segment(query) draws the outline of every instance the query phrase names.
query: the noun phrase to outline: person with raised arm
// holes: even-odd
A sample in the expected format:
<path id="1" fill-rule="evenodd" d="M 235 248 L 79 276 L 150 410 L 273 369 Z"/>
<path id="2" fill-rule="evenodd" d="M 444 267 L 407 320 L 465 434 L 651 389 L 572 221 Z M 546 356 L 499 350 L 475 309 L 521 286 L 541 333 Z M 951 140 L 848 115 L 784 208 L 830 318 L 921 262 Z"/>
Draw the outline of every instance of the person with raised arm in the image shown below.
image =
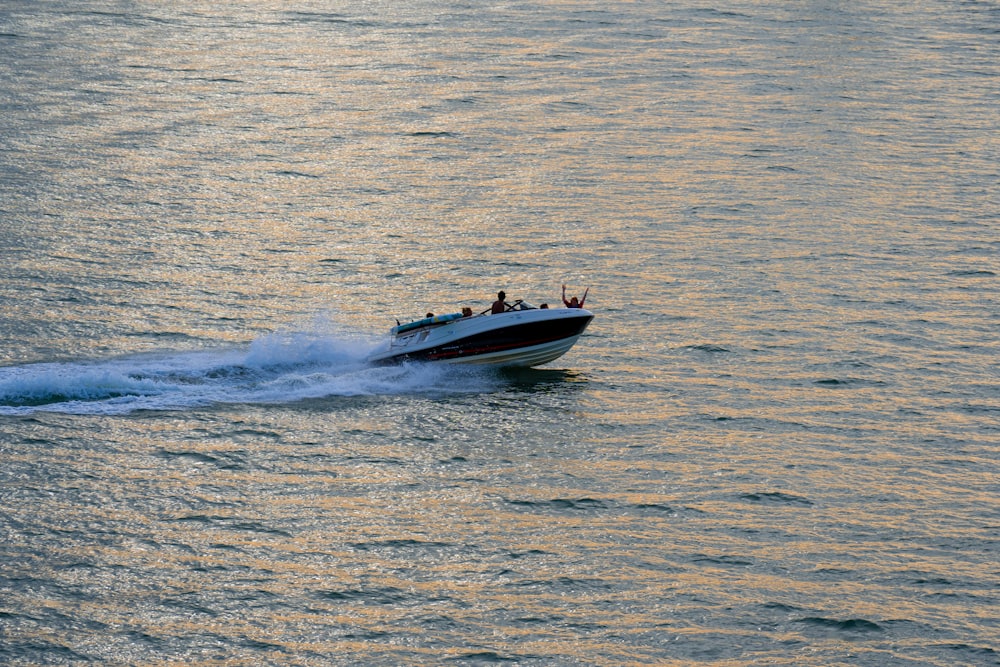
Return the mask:
<path id="1" fill-rule="evenodd" d="M 571 299 L 567 301 L 566 296 L 566 285 L 562 284 L 562 298 L 564 305 L 568 308 L 583 308 L 587 295 L 589 292 L 589 287 L 586 288 L 581 299 L 579 299 L 575 296 L 571 297 Z"/>

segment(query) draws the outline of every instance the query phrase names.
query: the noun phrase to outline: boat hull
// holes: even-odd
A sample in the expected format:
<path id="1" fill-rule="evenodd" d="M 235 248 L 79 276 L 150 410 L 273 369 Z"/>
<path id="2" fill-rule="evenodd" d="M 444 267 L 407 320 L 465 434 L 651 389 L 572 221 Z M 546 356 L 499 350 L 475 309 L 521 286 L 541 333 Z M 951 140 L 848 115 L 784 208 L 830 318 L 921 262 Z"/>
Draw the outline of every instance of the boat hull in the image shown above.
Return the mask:
<path id="1" fill-rule="evenodd" d="M 368 361 L 378 364 L 389 364 L 409 361 L 513 367 L 533 367 L 553 361 L 571 349 L 593 318 L 593 314 L 583 309 L 531 309 L 500 314 L 471 317 L 412 329 L 404 329 L 405 333 L 394 335 L 388 349 L 372 355 Z"/>

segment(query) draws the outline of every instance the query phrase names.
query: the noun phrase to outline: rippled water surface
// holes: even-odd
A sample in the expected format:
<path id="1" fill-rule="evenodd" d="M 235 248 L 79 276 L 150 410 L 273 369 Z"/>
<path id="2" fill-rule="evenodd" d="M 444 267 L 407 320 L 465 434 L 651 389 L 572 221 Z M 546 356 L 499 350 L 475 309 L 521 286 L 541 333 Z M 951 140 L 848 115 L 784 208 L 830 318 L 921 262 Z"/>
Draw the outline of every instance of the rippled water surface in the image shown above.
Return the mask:
<path id="1" fill-rule="evenodd" d="M 1000 6 L 995 2 L 624 3 L 568 2 L 178 2 L 11 0 L 0 8 L 0 663 L 16 665 L 480 664 L 691 665 L 1000 665 L 1000 362 Z M 574 350 L 545 368 L 518 372 L 467 371 L 420 365 L 375 369 L 363 361 L 395 321 L 488 304 L 501 287 L 513 297 L 558 304 L 563 282 L 597 314 Z"/>

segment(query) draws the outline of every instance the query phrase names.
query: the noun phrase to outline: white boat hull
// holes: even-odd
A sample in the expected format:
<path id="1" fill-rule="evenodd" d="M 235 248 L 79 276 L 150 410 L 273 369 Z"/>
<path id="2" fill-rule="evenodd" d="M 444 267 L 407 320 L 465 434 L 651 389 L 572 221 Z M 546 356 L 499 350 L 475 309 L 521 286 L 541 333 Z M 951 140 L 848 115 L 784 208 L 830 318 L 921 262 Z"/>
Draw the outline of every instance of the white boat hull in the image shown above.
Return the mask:
<path id="1" fill-rule="evenodd" d="M 387 364 L 411 361 L 508 367 L 534 367 L 553 361 L 571 349 L 593 318 L 593 313 L 584 309 L 540 309 L 530 308 L 493 315 L 481 315 L 469 317 L 441 316 L 396 327 L 387 347 L 369 356 L 369 362 L 377 364 Z"/>

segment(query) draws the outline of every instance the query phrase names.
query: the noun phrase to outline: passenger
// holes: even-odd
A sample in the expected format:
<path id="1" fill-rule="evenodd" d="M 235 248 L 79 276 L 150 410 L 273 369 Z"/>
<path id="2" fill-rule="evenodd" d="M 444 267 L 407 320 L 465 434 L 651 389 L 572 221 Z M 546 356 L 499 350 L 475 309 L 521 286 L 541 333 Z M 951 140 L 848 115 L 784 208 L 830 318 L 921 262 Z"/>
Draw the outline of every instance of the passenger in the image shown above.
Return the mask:
<path id="1" fill-rule="evenodd" d="M 491 310 L 491 314 L 497 314 L 504 313 L 508 307 L 505 301 L 506 296 L 505 292 L 501 290 L 497 295 L 497 300 L 493 302 Z"/>
<path id="2" fill-rule="evenodd" d="M 431 312 L 427 312 L 429 313 L 426 313 L 425 318 L 433 318 L 434 316 L 435 315 Z"/>
<path id="3" fill-rule="evenodd" d="M 462 311 L 462 317 L 471 317 L 472 315 L 472 311 L 471 307 L 463 307 L 461 313 Z"/>
<path id="4" fill-rule="evenodd" d="M 583 308 L 587 295 L 589 291 L 589 287 L 585 289 L 582 299 L 578 300 L 576 296 L 573 296 L 568 302 L 566 298 L 566 286 L 565 283 L 562 287 L 562 298 L 564 305 L 568 308 Z"/>
<path id="5" fill-rule="evenodd" d="M 541 309 L 548 309 L 549 307 L 550 306 L 546 303 L 542 303 L 539 307 Z"/>

